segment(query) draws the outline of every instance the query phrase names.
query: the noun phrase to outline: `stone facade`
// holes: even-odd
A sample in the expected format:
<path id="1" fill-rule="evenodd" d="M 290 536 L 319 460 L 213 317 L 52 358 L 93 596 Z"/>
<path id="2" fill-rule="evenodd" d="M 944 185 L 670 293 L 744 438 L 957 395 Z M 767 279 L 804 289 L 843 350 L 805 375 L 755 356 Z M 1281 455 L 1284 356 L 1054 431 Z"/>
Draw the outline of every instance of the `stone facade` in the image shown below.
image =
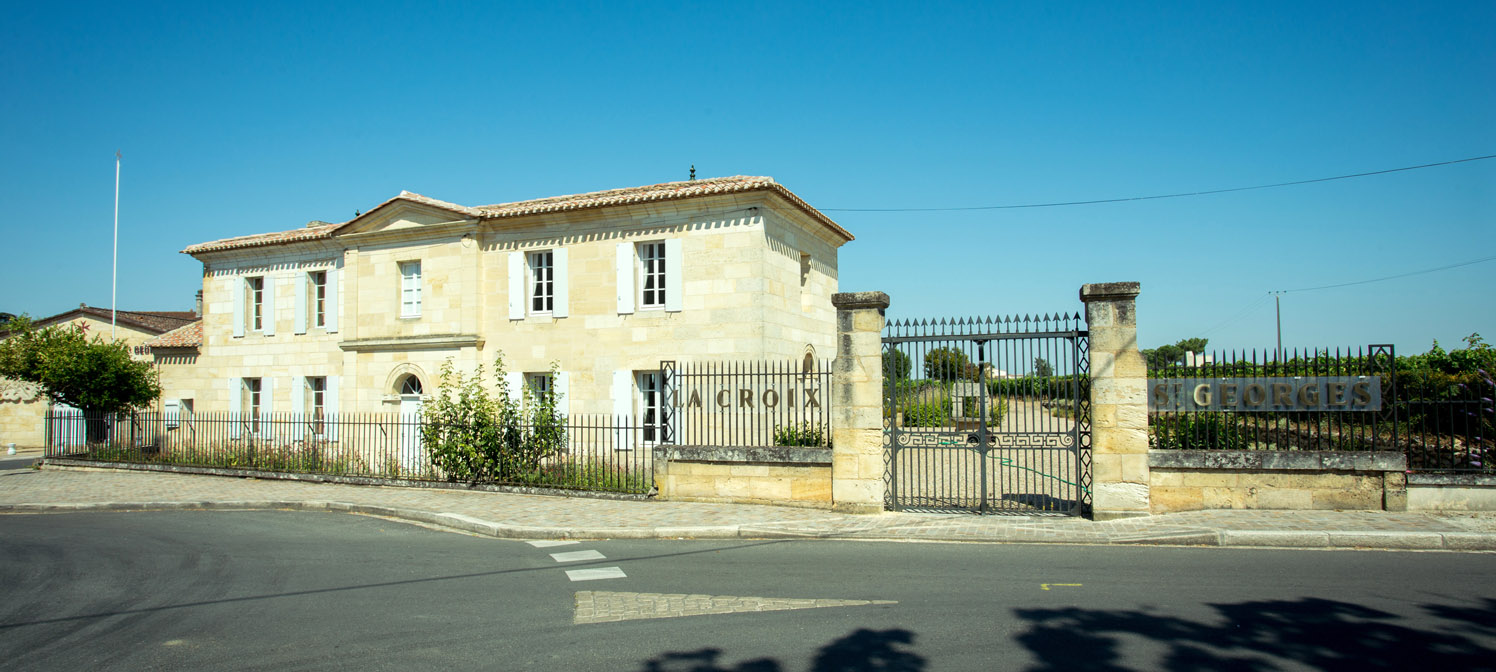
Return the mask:
<path id="1" fill-rule="evenodd" d="M 1085 304 L 1088 327 L 1092 384 L 1092 441 L 1093 515 L 1098 520 L 1144 515 L 1150 512 L 1146 392 L 1147 368 L 1137 346 L 1136 298 L 1140 292 L 1140 284 L 1136 282 L 1085 284 L 1080 291 L 1080 298 Z"/>
<path id="2" fill-rule="evenodd" d="M 874 513 L 883 511 L 886 462 L 882 416 L 883 404 L 882 333 L 885 323 L 885 312 L 890 303 L 890 297 L 882 292 L 854 292 L 834 295 L 833 303 L 837 309 L 837 357 L 833 364 L 833 436 L 832 496 L 835 510 L 854 513 Z"/>
<path id="3" fill-rule="evenodd" d="M 1151 509 L 1153 513 L 1214 509 L 1349 510 L 1408 510 L 1408 496 L 1405 455 L 1393 452 L 1358 453 L 1321 451 L 1156 450 L 1149 452 Z"/>
<path id="4" fill-rule="evenodd" d="M 656 447 L 653 463 L 658 497 L 669 500 L 769 504 L 824 508 L 832 507 L 832 450 L 823 448 L 792 448 L 786 447 L 752 448 L 678 446 L 664 447 Z"/>
<path id="5" fill-rule="evenodd" d="M 244 378 L 260 379 L 262 412 L 306 412 L 305 380 L 326 380 L 326 413 L 408 412 L 412 377 L 426 396 L 437 389 L 440 366 L 449 360 L 464 373 L 491 364 L 502 352 L 510 385 L 557 364 L 566 413 L 638 416 L 640 409 L 639 373 L 657 370 L 662 360 L 698 361 L 796 359 L 833 348 L 834 316 L 830 298 L 837 288 L 837 249 L 852 236 L 768 178 L 722 178 L 470 209 L 405 193 L 344 224 L 313 223 L 308 229 L 204 243 L 185 250 L 204 263 L 203 344 L 184 371 L 162 372 L 166 398 L 192 398 L 197 411 L 238 411 L 244 408 Z M 538 252 L 548 252 L 553 279 L 550 310 L 534 310 L 535 266 Z M 665 301 L 647 306 L 647 253 L 663 254 Z M 319 327 L 311 308 L 319 281 L 326 291 L 325 318 Z M 418 315 L 410 314 L 412 285 L 419 294 Z M 256 303 L 262 312 L 258 329 L 252 322 Z"/>

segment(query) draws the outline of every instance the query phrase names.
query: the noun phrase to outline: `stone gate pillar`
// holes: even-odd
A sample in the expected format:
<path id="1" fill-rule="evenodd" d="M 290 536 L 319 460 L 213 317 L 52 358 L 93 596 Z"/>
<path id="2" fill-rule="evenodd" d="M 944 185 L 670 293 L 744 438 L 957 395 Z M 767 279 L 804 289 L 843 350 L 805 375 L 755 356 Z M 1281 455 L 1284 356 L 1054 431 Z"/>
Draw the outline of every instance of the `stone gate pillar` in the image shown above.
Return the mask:
<path id="1" fill-rule="evenodd" d="M 884 458 L 882 412 L 883 379 L 881 342 L 885 311 L 891 300 L 884 292 L 835 293 L 831 300 L 837 311 L 836 357 L 832 366 L 832 497 L 834 510 L 858 513 L 882 512 L 884 504 Z"/>
<path id="2" fill-rule="evenodd" d="M 1140 292 L 1140 282 L 1118 282 L 1082 285 L 1079 298 L 1085 303 L 1089 335 L 1092 417 L 1092 499 L 1094 518 L 1100 520 L 1146 515 L 1150 512 L 1147 420 L 1147 367 L 1136 344 L 1136 298 Z"/>

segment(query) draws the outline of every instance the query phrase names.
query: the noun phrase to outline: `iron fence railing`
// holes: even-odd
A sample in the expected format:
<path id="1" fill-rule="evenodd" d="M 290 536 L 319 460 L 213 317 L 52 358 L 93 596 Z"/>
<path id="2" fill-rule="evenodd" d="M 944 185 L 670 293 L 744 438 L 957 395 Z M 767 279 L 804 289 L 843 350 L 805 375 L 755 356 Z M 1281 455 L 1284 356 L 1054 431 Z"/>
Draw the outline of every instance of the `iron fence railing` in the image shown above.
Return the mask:
<path id="1" fill-rule="evenodd" d="M 803 361 L 758 361 L 689 363 L 668 361 L 661 364 L 665 406 L 672 430 L 666 433 L 666 442 L 682 445 L 743 446 L 796 446 L 829 447 L 831 438 L 831 369 L 829 361 L 808 359 Z"/>
<path id="2" fill-rule="evenodd" d="M 423 481 L 459 480 L 438 467 L 426 438 L 440 435 L 420 415 L 346 414 L 321 417 L 284 413 L 247 416 L 236 413 L 140 412 L 118 415 L 86 417 L 78 412 L 51 412 L 46 415 L 46 456 L 100 461 L 149 463 Z M 622 417 L 577 415 L 566 417 L 559 448 L 531 464 L 488 471 L 481 480 L 497 484 L 643 493 L 653 486 L 652 452 L 644 439 L 646 428 Z M 519 435 L 528 435 L 532 428 L 520 424 Z"/>
<path id="3" fill-rule="evenodd" d="M 1399 393 L 1395 407 L 1401 418 L 1402 440 L 1411 470 L 1425 472 L 1473 472 L 1496 473 L 1496 407 L 1491 400 L 1496 397 L 1496 387 L 1484 376 L 1464 376 L 1468 380 L 1460 381 L 1450 375 L 1420 370 L 1411 370 L 1398 373 Z"/>
<path id="4" fill-rule="evenodd" d="M 1397 416 L 1384 401 L 1395 397 L 1396 381 L 1392 345 L 1344 350 L 1296 350 L 1279 355 L 1273 351 L 1217 352 L 1188 363 L 1174 363 L 1150 368 L 1148 386 L 1150 447 L 1163 449 L 1286 450 L 1391 450 L 1395 444 Z"/>
<path id="5" fill-rule="evenodd" d="M 1359 348 L 1276 351 L 1215 352 L 1190 364 L 1177 363 L 1150 367 L 1148 385 L 1150 447 L 1161 449 L 1398 451 L 1407 455 L 1409 470 L 1427 472 L 1496 472 L 1495 409 L 1489 401 L 1493 391 L 1489 382 L 1482 377 L 1462 377 L 1400 367 L 1392 345 L 1373 345 Z"/>
<path id="6" fill-rule="evenodd" d="M 1077 312 L 1048 315 L 890 321 L 882 335 L 883 400 L 886 502 L 895 510 L 931 511 L 962 510 L 984 513 L 1050 513 L 1081 514 L 1090 500 L 1091 424 L 1088 326 Z"/>

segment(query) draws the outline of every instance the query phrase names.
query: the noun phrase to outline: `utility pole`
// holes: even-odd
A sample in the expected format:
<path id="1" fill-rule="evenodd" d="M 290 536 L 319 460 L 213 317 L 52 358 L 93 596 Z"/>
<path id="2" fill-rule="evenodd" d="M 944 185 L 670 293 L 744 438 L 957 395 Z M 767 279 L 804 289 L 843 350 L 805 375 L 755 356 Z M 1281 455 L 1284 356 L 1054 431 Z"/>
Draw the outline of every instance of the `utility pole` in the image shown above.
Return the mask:
<path id="1" fill-rule="evenodd" d="M 118 212 L 120 165 L 122 157 L 122 152 L 117 150 L 116 155 L 116 175 L 114 209 L 113 258 L 111 301 L 111 341 L 116 340 L 117 309 L 116 305 L 117 295 L 117 255 L 118 233 Z"/>
<path id="2" fill-rule="evenodd" d="M 1277 361 L 1282 362 L 1282 348 L 1281 323 L 1281 302 L 1280 302 L 1282 291 L 1275 291 L 1275 308 L 1277 328 Z"/>

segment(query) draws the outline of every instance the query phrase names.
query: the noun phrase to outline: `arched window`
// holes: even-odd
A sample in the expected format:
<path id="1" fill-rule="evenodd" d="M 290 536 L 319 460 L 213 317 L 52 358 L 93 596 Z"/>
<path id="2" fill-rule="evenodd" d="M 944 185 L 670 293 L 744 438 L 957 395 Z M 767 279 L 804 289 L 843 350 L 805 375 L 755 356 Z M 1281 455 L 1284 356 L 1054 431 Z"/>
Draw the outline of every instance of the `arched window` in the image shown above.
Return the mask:
<path id="1" fill-rule="evenodd" d="M 422 387 L 418 378 L 412 374 L 403 379 L 400 389 L 401 396 L 410 395 L 415 395 L 417 396 L 422 394 Z"/>

